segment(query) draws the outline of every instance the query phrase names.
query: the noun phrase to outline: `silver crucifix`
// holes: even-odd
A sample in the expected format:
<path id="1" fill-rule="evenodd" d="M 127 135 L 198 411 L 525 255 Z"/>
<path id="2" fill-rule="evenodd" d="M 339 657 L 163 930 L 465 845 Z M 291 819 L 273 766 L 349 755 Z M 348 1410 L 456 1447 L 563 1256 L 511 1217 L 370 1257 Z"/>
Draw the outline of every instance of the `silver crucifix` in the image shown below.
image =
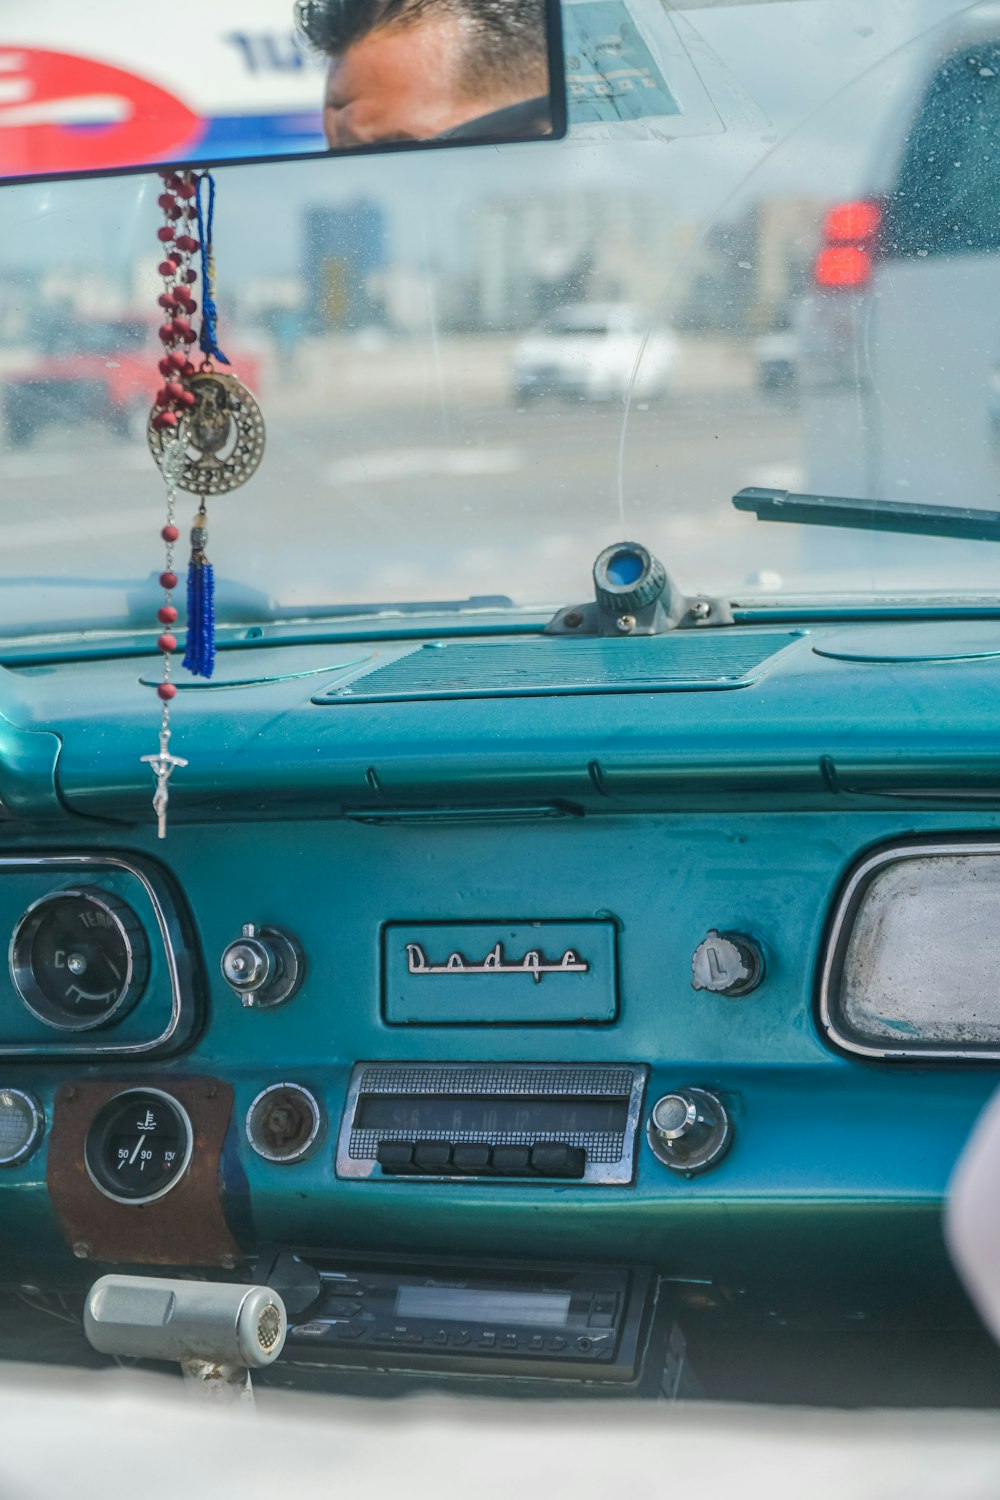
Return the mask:
<path id="1" fill-rule="evenodd" d="M 165 728 L 160 731 L 160 749 L 158 753 L 141 757 L 142 762 L 150 764 L 157 781 L 157 786 L 152 800 L 152 804 L 158 818 L 158 837 L 162 839 L 166 837 L 167 810 L 169 793 L 168 786 L 169 779 L 175 767 L 183 767 L 189 765 L 187 760 L 171 754 L 168 748 L 171 731 Z"/>

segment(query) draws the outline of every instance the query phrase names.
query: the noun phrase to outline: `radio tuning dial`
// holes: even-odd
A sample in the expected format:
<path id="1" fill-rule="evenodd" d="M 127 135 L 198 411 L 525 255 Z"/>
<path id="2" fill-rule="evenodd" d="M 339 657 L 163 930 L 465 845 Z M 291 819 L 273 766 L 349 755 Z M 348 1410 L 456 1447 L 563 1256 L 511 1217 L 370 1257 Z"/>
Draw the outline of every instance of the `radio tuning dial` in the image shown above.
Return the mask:
<path id="1" fill-rule="evenodd" d="M 664 1165 L 682 1175 L 695 1175 L 716 1164 L 731 1146 L 733 1132 L 728 1113 L 718 1096 L 706 1090 L 686 1087 L 662 1096 L 653 1107 L 647 1127 L 647 1135 L 651 1148 Z"/>
<path id="2" fill-rule="evenodd" d="M 276 1006 L 291 998 L 301 984 L 304 973 L 304 960 L 301 948 L 292 936 L 280 928 L 247 923 L 243 925 L 241 937 L 228 945 L 222 954 L 221 969 L 224 979 L 246 1008 L 266 1008 Z"/>

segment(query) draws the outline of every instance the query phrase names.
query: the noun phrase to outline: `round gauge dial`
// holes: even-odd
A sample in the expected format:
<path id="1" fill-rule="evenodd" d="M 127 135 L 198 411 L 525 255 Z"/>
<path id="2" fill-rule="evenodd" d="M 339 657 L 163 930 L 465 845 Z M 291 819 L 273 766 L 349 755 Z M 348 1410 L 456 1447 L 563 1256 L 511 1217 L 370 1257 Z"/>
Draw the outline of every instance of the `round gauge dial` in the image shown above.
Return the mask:
<path id="1" fill-rule="evenodd" d="M 86 887 L 52 893 L 34 904 L 21 919 L 13 935 L 10 950 L 10 968 L 16 988 L 28 1009 L 41 1021 L 64 1030 L 81 1031 L 97 1027 L 119 1018 L 140 998 L 149 974 L 149 946 L 140 920 L 126 904 L 106 891 Z"/>
<path id="2" fill-rule="evenodd" d="M 174 1098 L 156 1089 L 136 1089 L 118 1094 L 101 1109 L 90 1128 L 85 1146 L 86 1169 L 96 1186 L 109 1197 L 128 1204 L 155 1201 L 177 1185 L 190 1163 L 193 1145 L 193 1132 L 188 1114 Z"/>

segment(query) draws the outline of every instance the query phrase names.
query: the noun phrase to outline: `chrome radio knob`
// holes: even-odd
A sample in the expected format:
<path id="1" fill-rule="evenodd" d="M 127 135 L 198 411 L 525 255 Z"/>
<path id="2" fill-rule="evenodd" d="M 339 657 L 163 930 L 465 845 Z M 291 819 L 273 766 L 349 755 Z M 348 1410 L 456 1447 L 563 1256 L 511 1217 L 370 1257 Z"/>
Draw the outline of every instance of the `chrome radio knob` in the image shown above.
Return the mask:
<path id="1" fill-rule="evenodd" d="M 696 1088 L 684 1088 L 662 1096 L 653 1107 L 647 1127 L 647 1136 L 654 1154 L 670 1169 L 684 1175 L 694 1175 L 716 1164 L 731 1146 L 733 1131 L 728 1114 L 721 1100 L 711 1092 Z"/>
<path id="2" fill-rule="evenodd" d="M 247 1008 L 265 1008 L 277 1005 L 291 998 L 301 983 L 304 972 L 304 962 L 301 949 L 295 939 L 279 928 L 248 923 L 243 926 L 241 937 L 228 945 L 222 954 L 221 971 L 226 982 Z"/>

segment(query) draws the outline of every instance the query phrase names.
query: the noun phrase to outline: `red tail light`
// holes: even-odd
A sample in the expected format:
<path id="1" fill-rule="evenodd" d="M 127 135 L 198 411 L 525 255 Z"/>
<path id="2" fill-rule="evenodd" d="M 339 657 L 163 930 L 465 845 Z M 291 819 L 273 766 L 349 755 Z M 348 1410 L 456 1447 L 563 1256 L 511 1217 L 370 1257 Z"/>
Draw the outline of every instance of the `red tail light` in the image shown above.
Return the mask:
<path id="1" fill-rule="evenodd" d="M 869 282 L 872 272 L 874 254 L 882 217 L 882 206 L 874 200 L 856 200 L 835 205 L 828 210 L 823 222 L 823 243 L 817 255 L 814 268 L 814 278 L 817 286 L 826 289 L 860 289 Z"/>

